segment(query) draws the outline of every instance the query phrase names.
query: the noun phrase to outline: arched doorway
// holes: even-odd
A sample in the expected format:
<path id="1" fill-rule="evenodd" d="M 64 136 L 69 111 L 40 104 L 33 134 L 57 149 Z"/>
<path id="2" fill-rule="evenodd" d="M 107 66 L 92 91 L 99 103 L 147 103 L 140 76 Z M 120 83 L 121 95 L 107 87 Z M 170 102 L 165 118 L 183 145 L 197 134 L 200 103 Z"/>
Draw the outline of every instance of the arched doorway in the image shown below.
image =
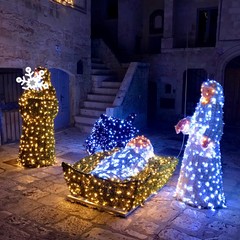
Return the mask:
<path id="1" fill-rule="evenodd" d="M 192 115 L 199 100 L 201 93 L 200 91 L 202 83 L 207 80 L 207 72 L 203 69 L 188 69 L 184 72 L 183 77 L 183 82 L 182 101 L 182 114 L 185 115 Z"/>
<path id="2" fill-rule="evenodd" d="M 238 56 L 229 61 L 229 62 L 226 66 L 224 74 L 224 92 L 225 96 L 224 113 L 224 120 L 227 125 L 232 126 L 240 126 L 240 56 Z"/>
<path id="3" fill-rule="evenodd" d="M 54 121 L 55 130 L 57 130 L 68 127 L 70 124 L 70 110 L 69 91 L 69 75 L 65 72 L 59 69 L 56 69 L 52 68 L 51 70 L 50 68 L 51 76 L 51 81 L 56 91 L 58 102 L 59 100 L 59 111 Z"/>

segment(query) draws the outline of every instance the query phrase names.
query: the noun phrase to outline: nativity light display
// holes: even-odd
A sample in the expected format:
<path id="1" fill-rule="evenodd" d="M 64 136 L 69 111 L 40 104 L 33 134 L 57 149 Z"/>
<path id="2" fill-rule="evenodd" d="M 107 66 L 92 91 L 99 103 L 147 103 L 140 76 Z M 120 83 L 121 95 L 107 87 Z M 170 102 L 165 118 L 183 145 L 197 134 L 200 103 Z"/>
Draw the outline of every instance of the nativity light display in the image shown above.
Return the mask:
<path id="1" fill-rule="evenodd" d="M 222 86 L 217 82 L 213 80 L 210 80 L 203 83 L 201 87 L 201 97 L 199 102 L 192 117 L 181 119 L 175 127 L 177 133 L 182 132 L 189 135 L 184 154 L 176 190 L 176 198 L 192 206 L 200 208 L 209 208 L 213 209 L 218 208 L 225 207 L 225 198 L 223 188 L 221 160 L 220 143 L 223 131 L 223 111 L 224 99 Z"/>
<path id="2" fill-rule="evenodd" d="M 115 180 L 121 180 L 123 181 L 137 175 L 141 171 L 145 168 L 147 164 L 149 159 L 154 156 L 153 148 L 149 140 L 143 136 L 138 136 L 130 141 L 125 148 L 121 149 L 110 156 L 101 161 L 97 167 L 90 173 L 101 178 Z"/>
<path id="3" fill-rule="evenodd" d="M 134 120 L 137 114 L 131 114 L 125 119 L 121 119 L 113 117 L 109 117 L 103 113 L 95 123 L 91 132 L 90 136 L 85 141 L 87 153 L 92 154 L 101 151 L 107 151 L 117 147 L 124 147 L 130 139 L 131 139 L 137 135 L 138 131 L 133 125 Z"/>
<path id="4" fill-rule="evenodd" d="M 109 151 L 98 152 L 84 158 L 72 165 L 63 162 L 62 165 L 64 173 L 64 177 L 71 193 L 68 197 L 72 200 L 88 205 L 94 206 L 98 208 L 124 216 L 128 215 L 146 200 L 149 196 L 157 191 L 166 184 L 172 175 L 178 162 L 176 158 L 159 156 L 154 155 L 152 146 L 148 140 L 142 135 L 131 141 L 125 148 L 121 149 L 116 148 Z"/>
<path id="5" fill-rule="evenodd" d="M 21 84 L 23 89 L 25 90 L 19 100 L 19 110 L 23 120 L 22 131 L 20 142 L 18 162 L 25 167 L 40 167 L 52 165 L 55 163 L 55 149 L 54 126 L 54 119 L 58 112 L 58 103 L 55 90 L 50 81 L 50 73 L 48 69 L 41 67 L 36 68 L 33 72 L 30 67 L 27 67 L 25 76 L 17 78 L 16 81 Z"/>

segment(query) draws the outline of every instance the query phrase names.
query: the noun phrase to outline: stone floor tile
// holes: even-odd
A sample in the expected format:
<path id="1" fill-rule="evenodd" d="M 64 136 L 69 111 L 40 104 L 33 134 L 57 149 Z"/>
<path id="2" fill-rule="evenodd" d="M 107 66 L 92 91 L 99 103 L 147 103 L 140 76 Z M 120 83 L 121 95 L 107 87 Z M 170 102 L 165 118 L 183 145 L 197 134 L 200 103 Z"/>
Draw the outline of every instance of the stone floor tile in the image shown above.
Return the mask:
<path id="1" fill-rule="evenodd" d="M 31 183 L 35 181 L 38 181 L 39 179 L 39 178 L 28 175 L 20 175 L 22 176 L 18 176 L 13 179 L 17 181 L 18 181 L 18 182 L 26 184 Z"/>
<path id="2" fill-rule="evenodd" d="M 66 218 L 69 215 L 54 208 L 56 207 L 43 206 L 41 207 L 40 207 L 27 214 L 28 219 L 30 219 L 40 224 L 42 224 L 46 226 L 50 226 L 55 223 L 61 220 Z"/>
<path id="3" fill-rule="evenodd" d="M 82 235 L 83 239 L 90 240 L 136 240 L 136 237 L 126 236 L 120 233 L 116 233 L 109 230 L 98 228 L 97 227 L 90 230 L 90 231 Z"/>
<path id="4" fill-rule="evenodd" d="M 239 203 L 240 195 L 240 163 L 239 158 L 240 152 L 238 135 L 225 134 L 221 144 L 224 188 L 227 201 L 227 208 L 214 211 L 193 208 L 175 199 L 174 194 L 181 164 L 181 157 L 173 175 L 167 184 L 125 219 L 75 203 L 66 200 L 69 191 L 64 178 L 61 165 L 62 161 L 73 163 L 86 153 L 83 143 L 88 136 L 72 127 L 56 134 L 56 149 L 57 163 L 52 166 L 40 168 L 23 168 L 16 165 L 19 144 L 8 144 L 0 147 L 0 240 L 3 236 L 7 239 L 56 240 L 103 239 L 122 240 L 144 239 L 151 240 L 172 240 L 185 239 L 196 240 L 200 239 L 219 240 L 239 240 L 240 232 L 240 207 Z M 145 135 L 151 140 L 155 153 L 178 154 L 182 144 L 182 136 L 178 135 L 164 127 L 164 129 L 147 131 Z M 81 230 L 81 223 L 84 224 Z"/>
<path id="5" fill-rule="evenodd" d="M 15 199 L 5 199 L 7 200 L 3 203 L 0 201 L 0 205 L 2 205 L 3 204 L 4 208 L 4 210 L 6 210 L 14 214 L 21 216 L 23 216 L 36 209 L 42 206 L 42 204 L 38 203 L 37 202 L 27 198 L 23 198 L 18 196 L 17 195 Z"/>
<path id="6" fill-rule="evenodd" d="M 139 233 L 145 235 L 153 235 L 158 233 L 160 228 L 158 224 L 155 223 L 146 217 L 147 218 L 138 218 L 137 221 L 133 221 L 129 224 L 128 229 L 131 229 L 138 232 Z"/>
<path id="7" fill-rule="evenodd" d="M 95 209 L 84 206 L 80 204 L 74 203 L 70 201 L 66 200 L 65 200 L 57 203 L 55 207 L 60 210 L 66 212 L 70 213 L 69 214 L 77 216 L 85 220 L 92 220 L 94 219 L 102 213 Z"/>
<path id="8" fill-rule="evenodd" d="M 18 227 L 12 227 L 11 225 L 4 223 L 0 223 L 0 236 L 2 240 L 28 240 L 30 239 L 30 235 L 22 230 L 17 228 Z"/>
<path id="9" fill-rule="evenodd" d="M 175 229 L 169 228 L 167 228 L 163 230 L 158 234 L 159 239 L 155 238 L 154 240 L 166 240 L 164 239 L 169 240 L 201 240 L 200 238 L 194 237 L 186 234 L 181 231 Z"/>
<path id="10" fill-rule="evenodd" d="M 37 200 L 44 197 L 45 196 L 49 195 L 49 192 L 44 191 L 40 189 L 33 187 L 32 188 L 30 187 L 26 189 L 27 190 L 22 191 L 23 196 L 25 197 L 33 200 Z"/>
<path id="11" fill-rule="evenodd" d="M 59 202 L 61 202 L 65 201 L 65 198 L 62 196 L 60 196 L 56 194 L 50 194 L 48 195 L 47 195 L 37 200 L 40 203 L 44 205 L 55 207 Z"/>
<path id="12" fill-rule="evenodd" d="M 66 233 L 72 237 L 80 237 L 83 233 L 87 231 L 92 227 L 92 223 L 88 222 L 90 221 L 83 220 L 79 218 L 76 216 L 70 216 L 52 225 L 51 226 L 51 227 L 56 229 L 59 231 Z"/>
<path id="13" fill-rule="evenodd" d="M 55 194 L 60 193 L 66 190 L 67 186 L 63 184 L 54 183 L 52 184 L 45 189 L 45 191 L 49 192 L 50 193 Z"/>

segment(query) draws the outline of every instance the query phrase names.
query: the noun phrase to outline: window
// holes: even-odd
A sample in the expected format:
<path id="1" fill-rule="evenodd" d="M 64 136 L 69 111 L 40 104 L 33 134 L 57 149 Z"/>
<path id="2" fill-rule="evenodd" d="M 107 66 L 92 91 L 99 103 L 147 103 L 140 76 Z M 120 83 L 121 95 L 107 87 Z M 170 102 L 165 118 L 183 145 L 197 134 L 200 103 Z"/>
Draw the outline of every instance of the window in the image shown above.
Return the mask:
<path id="1" fill-rule="evenodd" d="M 110 19 L 117 19 L 118 17 L 118 0 L 108 0 L 107 3 L 107 18 Z"/>
<path id="2" fill-rule="evenodd" d="M 217 19 L 218 12 L 217 8 L 212 8 L 210 9 L 198 9 L 197 20 L 197 47 L 214 47 L 216 42 L 217 21 Z"/>
<path id="3" fill-rule="evenodd" d="M 160 9 L 153 11 L 149 18 L 149 33 L 152 34 L 159 34 L 163 33 L 163 26 L 164 14 L 163 10 Z"/>

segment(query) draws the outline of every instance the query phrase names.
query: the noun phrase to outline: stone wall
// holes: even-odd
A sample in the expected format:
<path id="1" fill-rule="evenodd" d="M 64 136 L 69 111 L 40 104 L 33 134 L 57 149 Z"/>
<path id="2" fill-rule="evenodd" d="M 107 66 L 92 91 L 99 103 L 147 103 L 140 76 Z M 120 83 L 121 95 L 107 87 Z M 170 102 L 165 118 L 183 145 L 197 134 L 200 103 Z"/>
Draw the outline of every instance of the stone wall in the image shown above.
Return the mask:
<path id="1" fill-rule="evenodd" d="M 177 119 L 181 115 L 182 107 L 184 72 L 187 69 L 201 69 L 205 70 L 209 78 L 214 78 L 224 85 L 225 77 L 224 71 L 227 64 L 231 59 L 240 55 L 240 37 L 239 26 L 240 22 L 239 18 L 240 8 L 240 4 L 238 0 L 207 1 L 203 0 L 201 1 L 195 0 L 193 1 L 185 0 L 180 2 L 175 0 L 174 3 L 173 8 L 164 8 L 170 12 L 165 12 L 165 17 L 172 14 L 173 35 L 171 36 L 165 29 L 161 54 L 149 55 L 147 60 L 150 64 L 150 81 L 156 82 L 157 90 L 157 115 L 159 119 Z M 216 41 L 216 47 L 195 48 L 194 44 L 196 36 L 196 14 L 198 8 L 208 8 L 215 7 L 218 6 L 218 25 Z M 160 97 L 165 97 L 174 99 L 175 104 L 173 109 L 164 109 L 160 107 Z M 167 94 L 164 93 L 164 88 L 166 84 L 170 84 L 172 88 L 171 92 Z M 182 48 L 174 48 L 174 44 L 170 44 L 173 42 L 182 42 L 184 43 Z M 186 35 L 187 30 L 189 31 L 188 35 L 189 47 L 186 46 Z M 165 43 L 170 39 L 169 45 Z M 168 20 L 167 25 L 171 25 Z"/>
<path id="2" fill-rule="evenodd" d="M 87 1 L 87 8 L 85 13 L 76 10 L 48 0 L 20 0 L 16 1 L 0 0 L 0 68 L 20 68 L 24 69 L 28 66 L 33 68 L 39 65 L 54 68 L 61 69 L 69 73 L 72 82 L 70 85 L 76 93 L 75 101 L 77 107 L 81 98 L 83 98 L 90 86 L 90 67 L 91 47 L 90 34 L 91 30 L 90 25 L 90 11 L 91 7 L 89 1 Z M 77 75 L 77 63 L 80 59 L 83 64 L 83 72 Z"/>

